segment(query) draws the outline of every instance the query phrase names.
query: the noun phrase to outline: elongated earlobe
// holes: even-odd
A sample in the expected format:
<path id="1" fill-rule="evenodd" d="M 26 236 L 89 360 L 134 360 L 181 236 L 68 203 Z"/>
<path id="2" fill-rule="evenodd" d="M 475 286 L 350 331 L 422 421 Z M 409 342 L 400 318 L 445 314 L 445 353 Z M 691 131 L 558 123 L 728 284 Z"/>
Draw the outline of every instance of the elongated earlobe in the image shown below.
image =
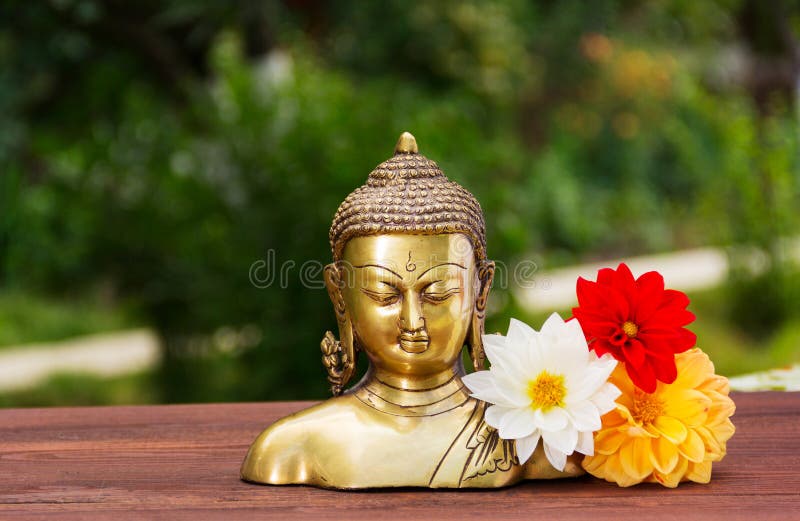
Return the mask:
<path id="1" fill-rule="evenodd" d="M 493 280 L 495 269 L 495 263 L 492 261 L 482 261 L 478 267 L 477 274 L 479 281 L 479 287 L 474 309 L 469 335 L 470 356 L 472 360 L 474 371 L 484 370 L 485 355 L 483 347 L 482 338 L 484 331 L 484 325 L 486 306 L 489 292 Z"/>
<path id="2" fill-rule="evenodd" d="M 331 391 L 334 396 L 340 395 L 354 373 L 356 362 L 356 352 L 353 339 L 353 329 L 346 308 L 342 294 L 343 285 L 340 271 L 334 262 L 327 265 L 324 270 L 324 277 L 327 290 L 335 311 L 338 325 L 340 340 L 336 340 L 332 332 L 327 331 L 320 344 L 323 364 L 328 374 L 328 380 L 331 385 Z"/>

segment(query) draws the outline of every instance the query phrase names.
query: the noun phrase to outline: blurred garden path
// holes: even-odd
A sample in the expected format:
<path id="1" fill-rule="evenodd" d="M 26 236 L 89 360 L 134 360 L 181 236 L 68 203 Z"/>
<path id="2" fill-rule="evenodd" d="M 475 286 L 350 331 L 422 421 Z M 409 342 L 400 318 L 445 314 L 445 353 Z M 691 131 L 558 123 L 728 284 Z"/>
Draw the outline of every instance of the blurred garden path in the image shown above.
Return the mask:
<path id="1" fill-rule="evenodd" d="M 577 304 L 576 291 L 576 282 L 579 276 L 596 281 L 597 270 L 606 267 L 616 268 L 620 262 L 626 262 L 636 278 L 647 271 L 659 271 L 664 277 L 667 287 L 687 292 L 713 288 L 724 282 L 728 273 L 728 257 L 724 250 L 712 248 L 703 248 L 672 253 L 621 259 L 592 263 L 546 271 L 534 276 L 530 284 L 522 286 L 515 280 L 516 287 L 513 291 L 523 309 L 532 312 L 538 312 L 567 308 Z"/>
<path id="2" fill-rule="evenodd" d="M 762 391 L 769 390 L 792 391 L 800 391 L 800 364 L 794 366 L 766 371 L 741 375 L 729 378 L 731 389 L 741 391 Z"/>
<path id="3" fill-rule="evenodd" d="M 608 260 L 552 270 L 544 270 L 532 276 L 530 284 L 524 284 L 514 281 L 512 291 L 522 307 L 529 312 L 538 312 L 568 308 L 577 304 L 576 285 L 578 277 L 596 281 L 597 270 L 606 267 L 616 268 L 620 262 L 625 262 L 636 277 L 648 271 L 658 271 L 663 275 L 666 287 L 686 292 L 711 289 L 720 285 L 726 280 L 729 274 L 729 252 L 722 248 L 700 248 L 662 254 Z M 759 249 L 743 249 L 735 252 L 739 258 L 745 259 L 752 274 L 759 274 L 765 270 L 770 259 Z M 781 250 L 790 258 L 800 261 L 800 236 L 781 240 Z"/>
<path id="4" fill-rule="evenodd" d="M 62 373 L 84 373 L 107 377 L 127 374 L 152 368 L 156 365 L 160 357 L 159 343 L 155 333 L 145 328 L 115 333 L 85 336 L 48 344 L 32 344 L 16 347 L 3 348 L 0 352 L 0 392 L 30 388 L 45 381 L 51 376 Z"/>

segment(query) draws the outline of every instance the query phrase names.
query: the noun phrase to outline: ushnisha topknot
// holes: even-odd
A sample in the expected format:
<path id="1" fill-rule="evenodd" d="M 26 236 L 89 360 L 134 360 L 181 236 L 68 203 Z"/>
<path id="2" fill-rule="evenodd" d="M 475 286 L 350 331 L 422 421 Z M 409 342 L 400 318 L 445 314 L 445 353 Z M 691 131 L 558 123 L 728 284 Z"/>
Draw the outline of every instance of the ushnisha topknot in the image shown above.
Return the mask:
<path id="1" fill-rule="evenodd" d="M 418 153 L 417 143 L 413 135 L 404 131 L 397 143 L 394 156 L 376 167 L 369 175 L 365 184 L 349 194 L 339 207 L 334 217 L 329 236 L 334 261 L 340 261 L 346 242 L 355 237 L 392 233 L 425 234 L 463 233 L 471 240 L 477 261 L 486 260 L 485 222 L 480 204 L 470 192 L 446 177 L 435 162 Z"/>

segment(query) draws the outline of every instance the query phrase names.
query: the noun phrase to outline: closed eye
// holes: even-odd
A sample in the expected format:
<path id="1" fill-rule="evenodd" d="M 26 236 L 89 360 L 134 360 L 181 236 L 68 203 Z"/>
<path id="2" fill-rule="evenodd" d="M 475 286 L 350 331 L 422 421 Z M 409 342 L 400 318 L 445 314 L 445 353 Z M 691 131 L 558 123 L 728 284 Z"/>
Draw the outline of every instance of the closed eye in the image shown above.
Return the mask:
<path id="1" fill-rule="evenodd" d="M 397 292 L 380 292 L 362 288 L 361 291 L 373 300 L 382 305 L 390 305 L 396 303 L 400 300 L 400 294 Z"/>
<path id="2" fill-rule="evenodd" d="M 436 304 L 444 302 L 454 295 L 460 293 L 460 288 L 456 287 L 454 288 L 450 288 L 443 291 L 434 292 L 430 291 L 424 291 L 422 294 L 422 299 L 427 302 L 431 303 Z"/>

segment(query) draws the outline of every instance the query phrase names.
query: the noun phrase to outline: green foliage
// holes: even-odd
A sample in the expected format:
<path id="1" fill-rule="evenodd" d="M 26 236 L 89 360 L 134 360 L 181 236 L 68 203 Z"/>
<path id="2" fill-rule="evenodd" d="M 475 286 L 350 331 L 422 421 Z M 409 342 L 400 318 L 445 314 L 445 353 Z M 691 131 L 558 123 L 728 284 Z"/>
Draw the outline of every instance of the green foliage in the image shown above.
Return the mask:
<path id="1" fill-rule="evenodd" d="M 82 374 L 59 375 L 51 378 L 43 384 L 29 390 L 0 394 L 0 407 L 76 406 L 103 405 L 135 405 L 161 402 L 157 391 L 158 387 L 152 374 L 142 373 L 113 378 L 101 378 L 92 375 Z"/>
<path id="2" fill-rule="evenodd" d="M 793 263 L 782 263 L 768 266 L 766 271 L 754 275 L 748 271 L 742 270 L 736 272 L 732 278 L 725 295 L 725 300 L 730 320 L 741 327 L 752 337 L 757 338 L 770 335 L 787 322 L 800 320 L 800 269 Z"/>
<path id="3" fill-rule="evenodd" d="M 157 328 L 165 342 L 165 361 L 156 378 L 159 400 L 171 401 L 323 398 L 326 388 L 317 345 L 335 321 L 317 272 L 301 282 L 301 265 L 330 261 L 326 234 L 337 205 L 388 154 L 401 130 L 414 132 L 422 151 L 481 200 L 487 219 L 490 256 L 506 263 L 535 254 L 548 267 L 588 258 L 614 257 L 710 244 L 749 244 L 777 260 L 776 240 L 796 233 L 800 185 L 795 115 L 785 96 L 765 104 L 734 82 L 713 79 L 714 49 L 736 43 L 742 2 L 594 2 L 589 10 L 583 2 L 432 2 L 410 8 L 407 2 L 339 2 L 300 7 L 291 3 L 235 1 L 209 5 L 179 0 L 122 4 L 96 0 L 64 0 L 46 3 L 11 2 L 0 9 L 0 244 L 0 288 L 70 299 L 96 293 Z M 268 287 L 255 287 L 249 277 L 254 262 L 267 258 L 271 250 L 279 267 L 294 263 L 282 283 L 279 273 Z M 790 321 L 797 316 L 788 284 L 769 285 L 770 318 Z M 739 319 L 753 302 L 752 290 L 731 292 L 731 313 Z M 516 313 L 502 287 L 492 293 L 500 320 Z"/>
<path id="4" fill-rule="evenodd" d="M 38 297 L 30 294 L 10 293 L 0 293 L 0 347 L 29 343 L 36 343 L 57 341 L 72 337 L 133 327 L 139 325 L 137 320 L 117 306 L 110 308 L 97 303 L 80 298 L 73 298 L 68 301 L 57 301 L 52 298 Z"/>

